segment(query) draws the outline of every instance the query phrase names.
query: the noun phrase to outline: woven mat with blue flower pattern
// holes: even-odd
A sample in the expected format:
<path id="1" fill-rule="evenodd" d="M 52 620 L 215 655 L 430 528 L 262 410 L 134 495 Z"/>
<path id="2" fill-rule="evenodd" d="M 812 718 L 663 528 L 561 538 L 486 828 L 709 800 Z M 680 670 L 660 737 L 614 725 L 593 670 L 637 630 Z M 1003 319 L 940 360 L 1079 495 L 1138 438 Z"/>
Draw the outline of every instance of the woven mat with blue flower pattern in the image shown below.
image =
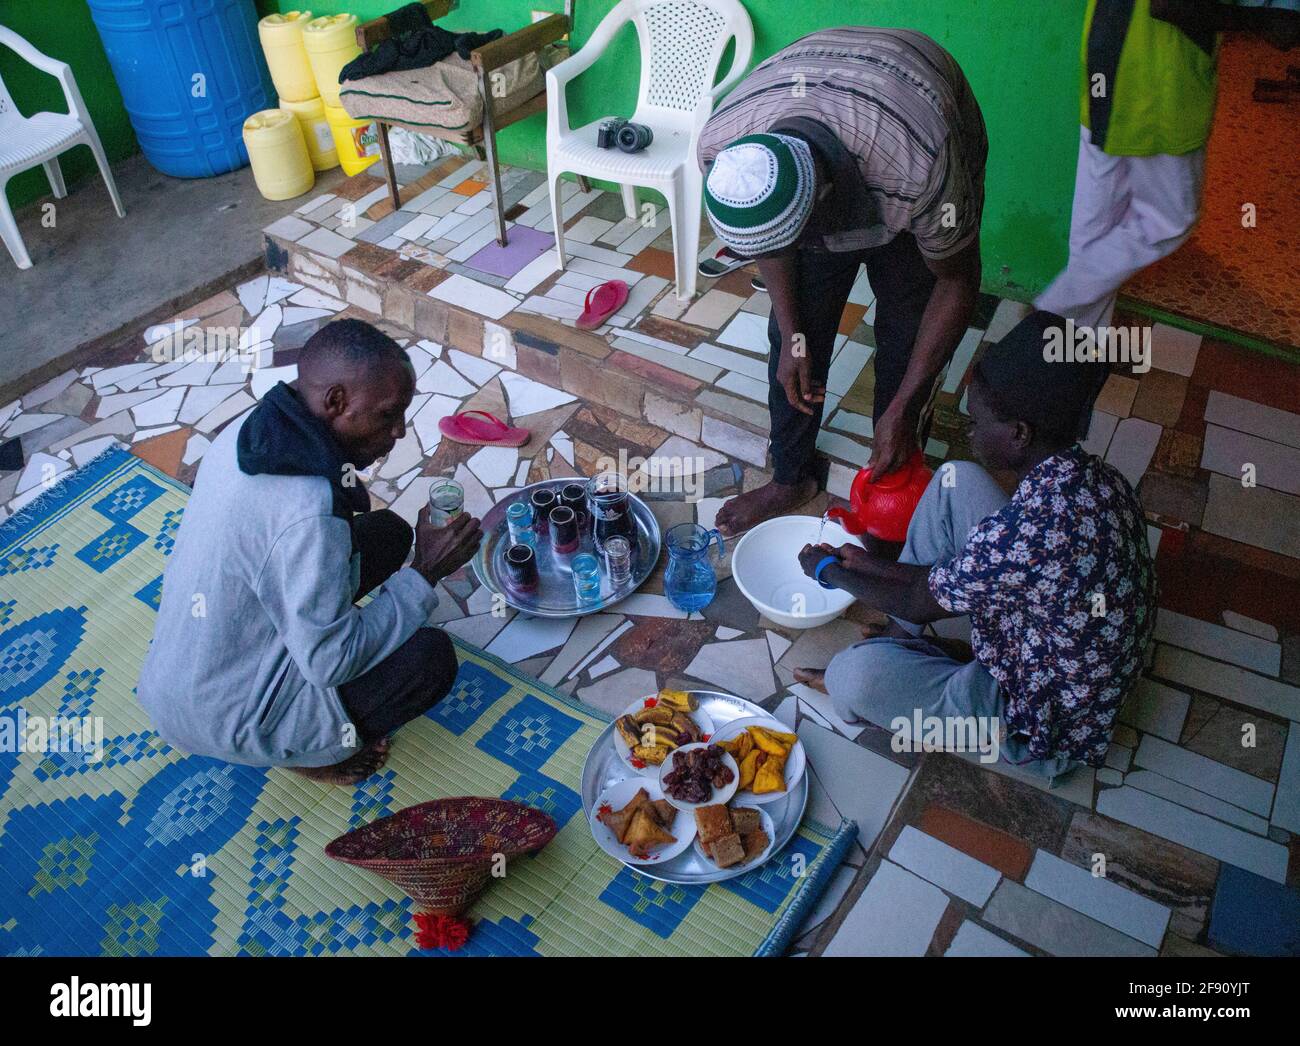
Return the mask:
<path id="1" fill-rule="evenodd" d="M 324 857 L 324 844 L 348 829 L 417 802 L 452 795 L 497 795 L 545 809 L 561 829 L 541 854 L 512 864 L 469 913 L 477 925 L 462 954 L 557 955 L 744 955 L 781 953 L 827 884 L 854 832 L 847 824 L 835 832 L 807 821 L 782 856 L 744 876 L 705 888 L 658 883 L 614 862 L 594 845 L 577 792 L 586 753 L 606 723 L 602 717 L 478 650 L 459 643 L 462 666 L 453 691 L 424 718 L 398 731 L 386 769 L 354 788 L 328 787 L 282 771 L 235 766 L 173 750 L 157 736 L 135 698 L 134 684 L 152 633 L 164 569 L 189 490 L 120 448 L 106 452 L 0 526 L 0 955 L 287 955 L 416 953 L 412 901 L 385 880 Z M 80 751 L 19 750 L 18 734 L 32 741 L 31 722 L 99 717 L 103 724 L 102 754 L 93 762 Z"/>

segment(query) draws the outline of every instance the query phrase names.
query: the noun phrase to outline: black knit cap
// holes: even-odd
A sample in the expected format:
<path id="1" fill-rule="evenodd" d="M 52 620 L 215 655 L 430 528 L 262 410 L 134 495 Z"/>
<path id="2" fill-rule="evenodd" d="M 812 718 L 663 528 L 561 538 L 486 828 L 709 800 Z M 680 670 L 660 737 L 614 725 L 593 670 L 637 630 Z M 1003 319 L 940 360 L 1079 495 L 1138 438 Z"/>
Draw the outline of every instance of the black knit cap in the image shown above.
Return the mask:
<path id="1" fill-rule="evenodd" d="M 1048 350 L 1068 344 L 1066 322 L 1061 316 L 1043 311 L 1036 311 L 1027 316 L 998 342 L 987 346 L 975 368 L 974 374 L 990 397 L 994 408 L 1003 417 L 1027 422 L 1049 436 L 1067 437 L 1074 431 L 1083 412 L 1095 396 L 1106 371 L 1101 363 L 1061 358 L 1061 353 Z"/>

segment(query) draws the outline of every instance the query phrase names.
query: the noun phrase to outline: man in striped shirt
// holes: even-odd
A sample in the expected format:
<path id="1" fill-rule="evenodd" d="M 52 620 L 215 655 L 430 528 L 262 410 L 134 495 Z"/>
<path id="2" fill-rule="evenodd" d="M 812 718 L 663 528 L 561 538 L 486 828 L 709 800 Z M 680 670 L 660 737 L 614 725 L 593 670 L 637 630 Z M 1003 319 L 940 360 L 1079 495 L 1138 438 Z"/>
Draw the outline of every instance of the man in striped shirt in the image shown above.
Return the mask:
<path id="1" fill-rule="evenodd" d="M 862 264 L 876 298 L 873 471 L 879 477 L 903 465 L 924 437 L 936 384 L 972 317 L 980 285 L 979 235 L 987 141 L 982 114 L 959 65 L 941 46 L 917 31 L 845 26 L 808 35 L 765 60 L 728 95 L 701 132 L 698 160 L 705 173 L 705 207 L 715 232 L 735 253 L 755 258 L 771 298 L 769 370 L 773 481 L 726 503 L 716 519 L 720 529 L 732 535 L 795 508 L 816 493 L 815 448 L 826 396 L 826 383 L 840 317 Z"/>

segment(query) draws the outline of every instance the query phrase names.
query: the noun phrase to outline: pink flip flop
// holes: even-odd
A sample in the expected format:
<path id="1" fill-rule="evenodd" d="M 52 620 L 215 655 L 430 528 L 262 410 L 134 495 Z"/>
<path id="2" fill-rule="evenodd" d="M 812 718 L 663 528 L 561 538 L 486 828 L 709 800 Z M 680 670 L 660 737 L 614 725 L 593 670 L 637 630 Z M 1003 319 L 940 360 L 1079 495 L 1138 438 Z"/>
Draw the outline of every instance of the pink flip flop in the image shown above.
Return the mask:
<path id="1" fill-rule="evenodd" d="M 575 320 L 577 328 L 589 330 L 597 328 L 610 316 L 617 312 L 627 300 L 629 292 L 627 284 L 620 280 L 609 280 L 589 290 L 584 302 L 584 312 Z"/>
<path id="2" fill-rule="evenodd" d="M 509 426 L 488 412 L 477 410 L 471 410 L 440 418 L 438 425 L 440 432 L 452 441 L 468 445 L 518 447 L 527 443 L 531 435 L 528 429 Z"/>

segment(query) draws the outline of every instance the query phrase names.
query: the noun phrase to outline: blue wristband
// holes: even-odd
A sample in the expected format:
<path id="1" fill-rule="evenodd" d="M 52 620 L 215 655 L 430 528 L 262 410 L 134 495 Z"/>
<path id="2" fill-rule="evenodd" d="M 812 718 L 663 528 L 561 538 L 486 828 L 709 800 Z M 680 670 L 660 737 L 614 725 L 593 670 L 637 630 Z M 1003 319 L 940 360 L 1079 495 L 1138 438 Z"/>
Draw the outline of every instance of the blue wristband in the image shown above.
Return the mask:
<path id="1" fill-rule="evenodd" d="M 821 587 L 825 589 L 832 589 L 836 587 L 822 580 L 821 576 L 825 568 L 829 565 L 838 563 L 838 558 L 833 555 L 825 555 L 817 564 L 814 571 L 814 578 Z"/>

